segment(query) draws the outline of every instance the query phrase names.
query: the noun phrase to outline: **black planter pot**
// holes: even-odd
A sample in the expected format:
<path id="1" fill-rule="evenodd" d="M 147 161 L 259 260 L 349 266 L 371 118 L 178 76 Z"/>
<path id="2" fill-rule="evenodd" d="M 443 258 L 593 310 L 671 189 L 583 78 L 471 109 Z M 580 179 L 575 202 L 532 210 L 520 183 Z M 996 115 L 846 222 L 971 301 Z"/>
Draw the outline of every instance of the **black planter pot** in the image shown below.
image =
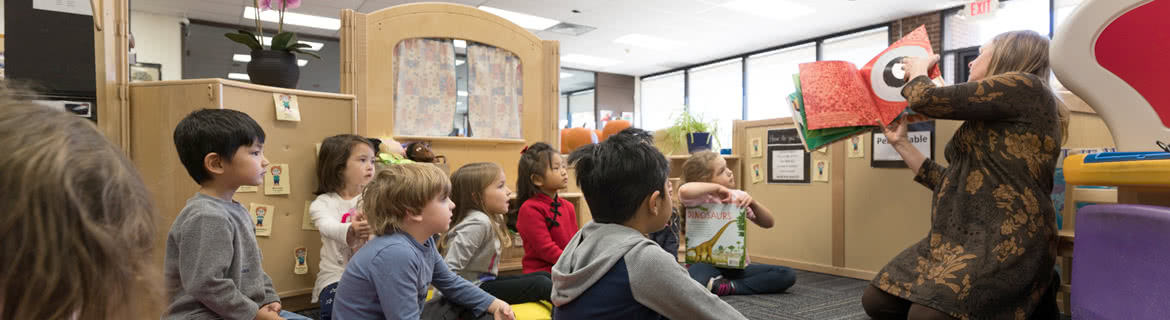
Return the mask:
<path id="1" fill-rule="evenodd" d="M 299 68 L 297 65 L 296 56 L 291 52 L 280 50 L 253 50 L 251 53 L 251 60 L 247 66 L 247 72 L 252 83 L 284 88 L 295 89 L 299 80 Z"/>

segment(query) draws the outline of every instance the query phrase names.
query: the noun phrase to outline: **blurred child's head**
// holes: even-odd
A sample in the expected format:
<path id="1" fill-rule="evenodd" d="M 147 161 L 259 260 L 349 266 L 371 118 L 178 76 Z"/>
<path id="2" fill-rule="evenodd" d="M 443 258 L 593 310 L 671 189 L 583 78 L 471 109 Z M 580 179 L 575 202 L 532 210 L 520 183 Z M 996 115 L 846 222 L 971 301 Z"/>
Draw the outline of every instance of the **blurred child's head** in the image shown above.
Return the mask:
<path id="1" fill-rule="evenodd" d="M 683 165 L 683 182 L 706 182 L 718 184 L 728 188 L 736 189 L 733 171 L 727 167 L 726 160 L 717 154 L 711 151 L 704 151 L 693 154 Z"/>
<path id="2" fill-rule="evenodd" d="M 538 142 L 527 147 L 522 153 L 518 168 L 517 187 L 517 195 L 518 203 L 522 203 L 540 192 L 553 193 L 568 186 L 568 179 L 566 167 L 560 154 L 546 143 Z"/>
<path id="3" fill-rule="evenodd" d="M 150 195 L 133 165 L 119 149 L 109 143 L 93 123 L 76 115 L 25 102 L 0 101 L 0 160 L 0 212 L 4 213 L 0 225 L 0 312 L 0 319 L 128 319 L 161 312 L 159 270 L 152 259 L 156 228 Z"/>
<path id="4" fill-rule="evenodd" d="M 390 166 L 377 172 L 374 177 L 365 187 L 360 205 L 374 234 L 379 236 L 405 230 L 409 227 L 432 234 L 443 232 L 448 229 L 454 204 L 450 200 L 451 184 L 444 172 L 434 165 L 421 163 L 408 163 Z"/>
<path id="5" fill-rule="evenodd" d="M 578 182 L 590 208 L 594 220 L 601 223 L 610 223 L 623 224 L 641 214 L 647 214 L 645 220 L 658 229 L 667 222 L 671 213 L 668 176 L 669 166 L 664 156 L 635 131 L 627 130 L 611 136 L 599 144 L 587 145 L 576 150 L 569 156 L 569 162 L 575 165 Z"/>
<path id="6" fill-rule="evenodd" d="M 343 134 L 327 138 L 322 142 L 320 151 L 317 157 L 317 172 L 318 187 L 314 193 L 318 195 L 331 192 L 338 192 L 352 186 L 360 187 L 365 185 L 373 178 L 374 170 L 375 153 L 372 144 L 368 139 L 353 134 Z"/>
<path id="7" fill-rule="evenodd" d="M 225 187 L 248 185 L 259 185 L 263 183 L 264 168 L 269 164 L 262 154 L 265 137 L 264 130 L 248 115 L 240 111 L 225 109 L 203 109 L 192 112 L 179 122 L 175 129 L 173 138 L 180 160 L 191 177 L 201 186 L 213 181 Z"/>
<path id="8" fill-rule="evenodd" d="M 471 211 L 480 211 L 485 213 L 491 218 L 495 236 L 500 240 L 502 245 L 506 247 L 511 245 L 510 239 L 507 235 L 502 218 L 508 211 L 512 191 L 507 187 L 506 177 L 501 167 L 494 163 L 486 162 L 478 162 L 465 165 L 451 175 L 452 193 L 451 197 L 456 207 L 450 226 L 455 226 L 467 217 Z"/>

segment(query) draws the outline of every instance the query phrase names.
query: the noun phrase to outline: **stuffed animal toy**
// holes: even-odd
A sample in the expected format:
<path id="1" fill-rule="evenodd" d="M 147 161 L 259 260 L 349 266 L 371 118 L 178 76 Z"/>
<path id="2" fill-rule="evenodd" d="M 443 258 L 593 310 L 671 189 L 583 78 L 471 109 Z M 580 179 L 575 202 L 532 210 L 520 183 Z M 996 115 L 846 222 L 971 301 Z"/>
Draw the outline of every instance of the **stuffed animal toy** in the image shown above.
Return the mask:
<path id="1" fill-rule="evenodd" d="M 400 143 L 389 137 L 380 138 L 369 138 L 370 142 L 375 146 L 377 161 L 384 165 L 388 165 L 406 163 L 411 163 L 415 162 L 405 157 L 405 151 Z"/>
<path id="2" fill-rule="evenodd" d="M 406 150 L 405 152 L 406 158 L 416 162 L 427 163 L 445 163 L 445 156 L 436 156 L 431 149 L 430 144 L 426 142 L 411 142 L 406 145 Z"/>

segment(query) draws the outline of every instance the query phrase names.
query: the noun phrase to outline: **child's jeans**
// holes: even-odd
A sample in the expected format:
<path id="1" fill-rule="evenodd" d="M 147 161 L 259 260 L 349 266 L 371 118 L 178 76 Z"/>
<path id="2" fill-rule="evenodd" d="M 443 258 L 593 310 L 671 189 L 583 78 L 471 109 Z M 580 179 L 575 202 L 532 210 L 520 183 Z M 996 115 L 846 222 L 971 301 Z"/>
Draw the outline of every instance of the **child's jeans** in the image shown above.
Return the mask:
<path id="1" fill-rule="evenodd" d="M 783 292 L 796 283 L 795 272 L 789 267 L 760 264 L 749 264 L 744 270 L 734 269 L 718 268 L 710 264 L 704 263 L 695 263 L 688 268 L 689 275 L 705 287 L 711 278 L 721 275 L 726 279 L 732 280 L 735 295 L 768 294 Z"/>

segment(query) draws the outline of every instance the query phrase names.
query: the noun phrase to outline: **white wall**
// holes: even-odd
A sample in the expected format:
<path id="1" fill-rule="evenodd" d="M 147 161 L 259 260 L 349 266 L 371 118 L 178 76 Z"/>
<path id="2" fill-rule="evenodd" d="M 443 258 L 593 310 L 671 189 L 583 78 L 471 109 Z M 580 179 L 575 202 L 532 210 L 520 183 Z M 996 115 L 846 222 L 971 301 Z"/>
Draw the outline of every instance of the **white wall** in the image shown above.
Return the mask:
<path id="1" fill-rule="evenodd" d="M 182 39 L 180 21 L 181 17 L 168 16 L 136 11 L 131 11 L 131 31 L 135 39 L 135 48 L 137 55 L 137 62 L 142 63 L 154 63 L 161 64 L 162 80 L 177 80 L 182 79 L 182 60 L 181 43 Z"/>

